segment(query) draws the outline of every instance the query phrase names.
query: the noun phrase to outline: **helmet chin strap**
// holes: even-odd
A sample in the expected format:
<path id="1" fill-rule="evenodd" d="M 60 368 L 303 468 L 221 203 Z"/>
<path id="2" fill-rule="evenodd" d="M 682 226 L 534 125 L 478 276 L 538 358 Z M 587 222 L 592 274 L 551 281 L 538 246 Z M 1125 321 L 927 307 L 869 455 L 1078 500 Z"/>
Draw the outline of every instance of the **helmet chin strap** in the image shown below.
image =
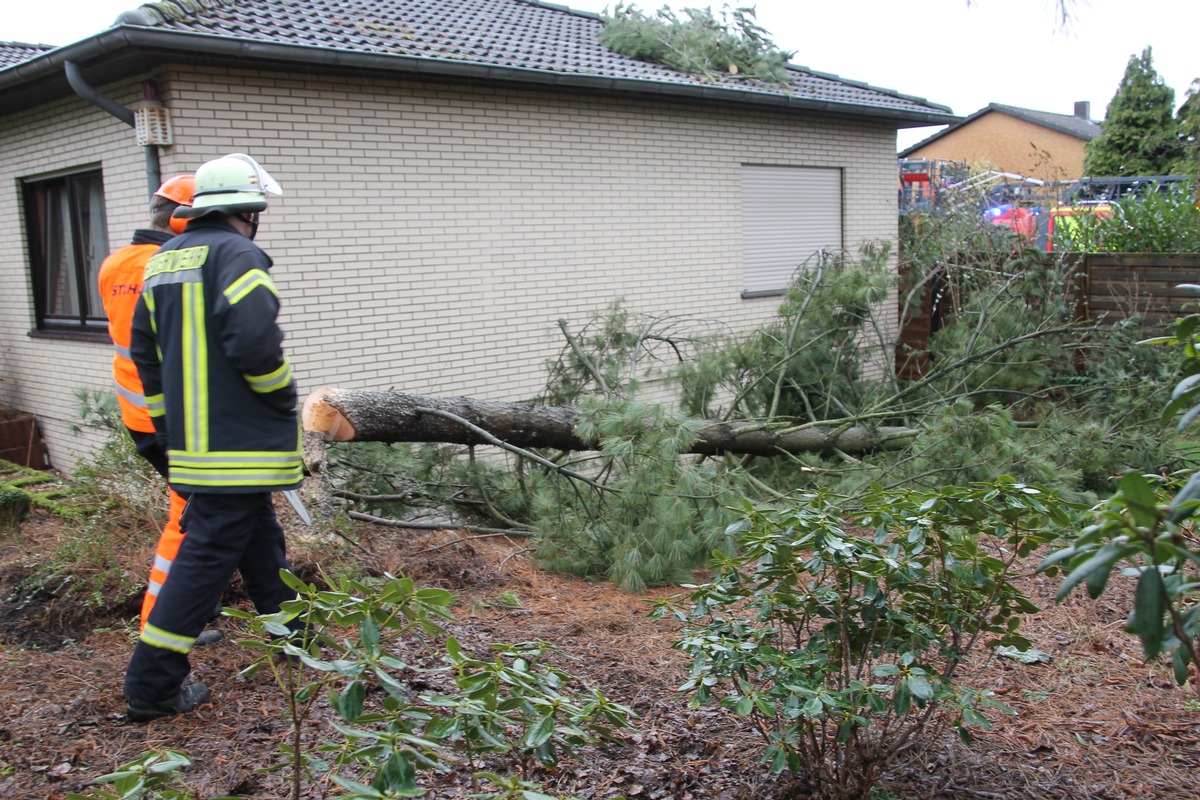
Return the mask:
<path id="1" fill-rule="evenodd" d="M 244 214 L 238 215 L 238 219 L 250 226 L 251 230 L 248 237 L 250 240 L 254 240 L 260 223 L 260 216 L 259 212 L 251 212 Z"/>

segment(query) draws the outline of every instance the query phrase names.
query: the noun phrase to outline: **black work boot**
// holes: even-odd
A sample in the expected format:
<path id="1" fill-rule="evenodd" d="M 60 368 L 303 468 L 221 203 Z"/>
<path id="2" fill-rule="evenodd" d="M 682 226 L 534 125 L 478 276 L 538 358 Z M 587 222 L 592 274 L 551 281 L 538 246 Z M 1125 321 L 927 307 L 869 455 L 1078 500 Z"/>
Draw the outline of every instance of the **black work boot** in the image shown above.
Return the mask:
<path id="1" fill-rule="evenodd" d="M 130 720 L 136 722 L 147 722 L 160 718 L 172 716 L 193 711 L 199 706 L 211 700 L 211 693 L 207 687 L 199 683 L 195 683 L 182 688 L 174 700 L 155 703 L 143 701 L 136 698 L 127 698 L 127 715 Z"/>
<path id="2" fill-rule="evenodd" d="M 213 629 L 204 629 L 197 637 L 193 645 L 195 647 L 209 646 L 221 642 L 224 637 L 220 631 Z"/>

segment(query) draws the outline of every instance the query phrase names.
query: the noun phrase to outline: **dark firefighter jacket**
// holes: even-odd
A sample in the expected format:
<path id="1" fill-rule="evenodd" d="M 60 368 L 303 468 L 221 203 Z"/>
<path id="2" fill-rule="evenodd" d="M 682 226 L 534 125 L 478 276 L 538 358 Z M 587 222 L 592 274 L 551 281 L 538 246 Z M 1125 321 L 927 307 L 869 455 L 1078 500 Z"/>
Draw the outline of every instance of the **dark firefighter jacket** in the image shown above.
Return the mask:
<path id="1" fill-rule="evenodd" d="M 142 381 L 148 409 L 161 444 L 169 450 L 170 484 L 179 492 L 238 493 L 287 490 L 298 487 L 302 478 L 300 434 L 296 409 L 297 393 L 290 364 L 282 349 L 283 334 L 276 322 L 280 304 L 269 271 L 272 259 L 222 218 L 205 217 L 191 221 L 185 232 L 169 241 L 147 264 L 142 293 L 134 314 L 131 353 Z"/>

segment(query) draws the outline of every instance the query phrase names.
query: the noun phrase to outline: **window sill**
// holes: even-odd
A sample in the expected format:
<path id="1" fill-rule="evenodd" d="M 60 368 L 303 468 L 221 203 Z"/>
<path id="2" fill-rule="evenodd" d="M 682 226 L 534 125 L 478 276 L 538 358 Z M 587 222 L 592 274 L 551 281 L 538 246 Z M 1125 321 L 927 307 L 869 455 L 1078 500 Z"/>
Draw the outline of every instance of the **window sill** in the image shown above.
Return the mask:
<path id="1" fill-rule="evenodd" d="M 775 290 L 762 290 L 750 292 L 741 292 L 741 299 L 747 300 L 754 299 L 772 297 L 779 297 L 786 294 L 786 289 L 777 289 Z"/>
<path id="2" fill-rule="evenodd" d="M 106 330 L 92 330 L 80 329 L 78 330 L 33 330 L 28 333 L 29 338 L 34 339 L 61 341 L 71 341 L 112 345 Z"/>

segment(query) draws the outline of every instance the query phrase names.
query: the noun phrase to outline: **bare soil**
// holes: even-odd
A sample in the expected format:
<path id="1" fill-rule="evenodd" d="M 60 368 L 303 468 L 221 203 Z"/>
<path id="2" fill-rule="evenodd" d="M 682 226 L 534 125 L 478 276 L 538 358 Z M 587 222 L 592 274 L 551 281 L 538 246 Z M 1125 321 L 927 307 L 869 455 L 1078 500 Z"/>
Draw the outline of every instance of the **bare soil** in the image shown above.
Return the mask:
<path id="1" fill-rule="evenodd" d="M 278 747 L 289 732 L 282 697 L 268 676 L 239 676 L 255 655 L 236 644 L 229 619 L 217 624 L 228 633 L 225 643 L 193 651 L 194 676 L 214 690 L 214 701 L 191 714 L 143 725 L 127 722 L 119 689 L 136 630 L 139 596 L 84 599 L 28 580 L 34 563 L 68 532 L 59 519 L 42 514 L 26 522 L 21 531 L 0 536 L 0 798 L 64 800 L 69 792 L 89 792 L 89 781 L 153 749 L 183 749 L 193 761 L 183 780 L 197 799 L 224 796 L 275 800 L 289 796 L 283 773 L 261 771 L 279 761 Z M 351 549 L 370 572 L 404 573 L 422 584 L 450 589 L 458 596 L 451 632 L 467 647 L 484 652 L 489 643 L 545 639 L 562 649 L 565 667 L 637 713 L 636 728 L 608 747 L 582 752 L 559 767 L 528 776 L 553 793 L 584 798 L 658 798 L 738 800 L 809 797 L 805 787 L 758 764 L 760 741 L 744 722 L 715 708 L 689 709 L 675 688 L 684 681 L 685 656 L 671 647 L 676 624 L 649 619 L 647 597 L 632 596 L 610 585 L 539 571 L 528 562 L 518 542 L 499 537 L 472 538 L 458 531 L 416 532 L 360 524 Z M 1144 664 L 1136 641 L 1123 631 L 1131 587 L 1120 584 L 1096 604 L 1082 597 L 1055 605 L 1056 582 L 1034 574 L 1035 559 L 1027 563 L 1021 586 L 1044 610 L 1024 623 L 1035 647 L 1053 656 L 1049 664 L 1028 665 L 986 654 L 968 673 L 973 686 L 995 690 L 1017 714 L 996 716 L 992 731 L 980 731 L 969 749 L 949 734 L 908 755 L 890 771 L 884 784 L 894 798 L 1200 798 L 1195 775 L 1200 763 L 1200 697 L 1193 688 L 1175 686 L 1164 663 Z M 467 775 L 451 775 L 432 786 L 429 798 L 465 798 L 472 792 Z M 299 543 L 292 547 L 296 571 L 314 573 L 321 548 Z M 304 732 L 311 743 L 334 737 L 325 712 Z M 129 554 L 129 569 L 136 575 L 150 560 L 152 540 Z M 306 797 L 321 798 L 337 793 L 312 787 Z M 650 597 L 680 592 L 657 588 Z M 235 591 L 229 602 L 245 604 Z"/>

